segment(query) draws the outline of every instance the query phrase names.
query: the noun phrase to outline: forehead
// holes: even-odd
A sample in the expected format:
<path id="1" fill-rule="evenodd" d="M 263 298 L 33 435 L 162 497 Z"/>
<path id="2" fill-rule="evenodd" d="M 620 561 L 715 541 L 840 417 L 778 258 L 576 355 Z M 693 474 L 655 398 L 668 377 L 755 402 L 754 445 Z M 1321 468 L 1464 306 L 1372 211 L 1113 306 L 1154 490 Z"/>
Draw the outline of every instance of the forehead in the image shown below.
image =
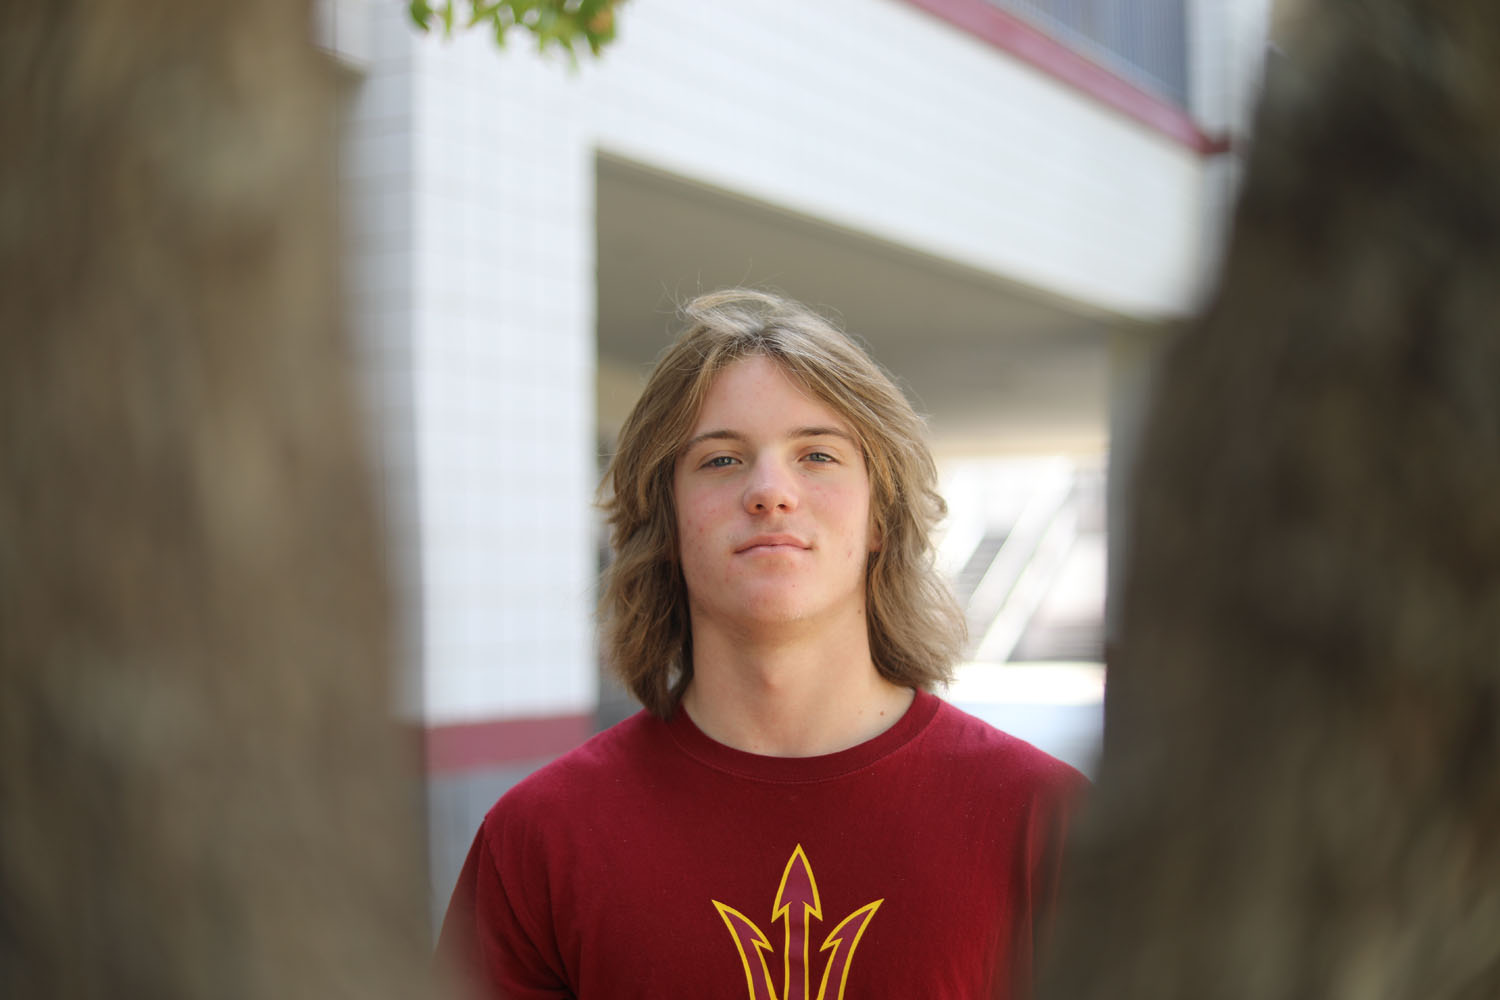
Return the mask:
<path id="1" fill-rule="evenodd" d="M 689 437 L 717 429 L 744 431 L 769 430 L 779 427 L 828 427 L 853 436 L 853 429 L 838 409 L 821 399 L 782 363 L 761 355 L 753 355 L 730 363 L 713 376 L 704 392 L 697 416 L 692 423 Z"/>

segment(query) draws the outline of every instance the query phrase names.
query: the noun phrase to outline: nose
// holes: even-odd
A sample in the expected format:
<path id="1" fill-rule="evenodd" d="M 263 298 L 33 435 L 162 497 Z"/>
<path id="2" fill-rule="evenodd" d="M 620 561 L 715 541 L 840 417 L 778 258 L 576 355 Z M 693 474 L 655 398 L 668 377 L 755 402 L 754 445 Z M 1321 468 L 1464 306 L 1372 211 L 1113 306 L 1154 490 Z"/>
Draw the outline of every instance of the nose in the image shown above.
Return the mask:
<path id="1" fill-rule="evenodd" d="M 743 497 L 745 508 L 749 513 L 790 512 L 797 507 L 797 493 L 792 473 L 775 461 L 760 461 L 754 465 Z"/>

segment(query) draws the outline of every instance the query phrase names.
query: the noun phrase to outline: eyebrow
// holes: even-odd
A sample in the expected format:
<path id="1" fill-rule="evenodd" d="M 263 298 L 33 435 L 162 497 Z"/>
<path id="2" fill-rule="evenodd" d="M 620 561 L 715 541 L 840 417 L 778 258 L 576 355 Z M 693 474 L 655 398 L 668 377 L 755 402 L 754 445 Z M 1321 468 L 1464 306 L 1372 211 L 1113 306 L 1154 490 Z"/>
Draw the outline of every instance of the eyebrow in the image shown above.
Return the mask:
<path id="1" fill-rule="evenodd" d="M 786 440 L 797 440 L 820 437 L 833 437 L 842 439 L 857 448 L 859 443 L 851 433 L 835 427 L 821 426 L 811 426 L 791 429 L 786 436 Z M 691 438 L 682 448 L 683 454 L 702 442 L 722 440 L 743 443 L 746 439 L 746 435 L 732 430 L 723 429 L 709 431 Z"/>

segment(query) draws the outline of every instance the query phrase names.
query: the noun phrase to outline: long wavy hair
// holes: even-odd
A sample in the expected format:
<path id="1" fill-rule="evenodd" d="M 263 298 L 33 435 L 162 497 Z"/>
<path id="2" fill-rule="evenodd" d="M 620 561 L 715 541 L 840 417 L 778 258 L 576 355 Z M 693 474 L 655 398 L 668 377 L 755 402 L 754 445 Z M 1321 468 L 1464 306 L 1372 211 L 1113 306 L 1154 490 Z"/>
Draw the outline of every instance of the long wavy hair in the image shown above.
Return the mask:
<path id="1" fill-rule="evenodd" d="M 651 713 L 666 719 L 673 713 L 692 677 L 692 638 L 686 587 L 680 564 L 673 483 L 675 463 L 694 426 L 707 391 L 719 373 L 740 359 L 768 357 L 851 426 L 865 457 L 871 492 L 871 518 L 881 548 L 869 556 L 865 593 L 870 650 L 878 672 L 893 683 L 925 690 L 949 679 L 964 640 L 964 621 L 949 589 L 933 567 L 932 531 L 947 509 L 936 489 L 936 468 L 924 438 L 925 424 L 896 385 L 856 343 L 825 319 L 796 302 L 762 291 L 733 289 L 702 295 L 684 307 L 685 329 L 660 358 L 621 431 L 618 445 L 599 489 L 610 527 L 614 559 L 606 573 L 600 608 L 605 657 L 627 687 Z"/>

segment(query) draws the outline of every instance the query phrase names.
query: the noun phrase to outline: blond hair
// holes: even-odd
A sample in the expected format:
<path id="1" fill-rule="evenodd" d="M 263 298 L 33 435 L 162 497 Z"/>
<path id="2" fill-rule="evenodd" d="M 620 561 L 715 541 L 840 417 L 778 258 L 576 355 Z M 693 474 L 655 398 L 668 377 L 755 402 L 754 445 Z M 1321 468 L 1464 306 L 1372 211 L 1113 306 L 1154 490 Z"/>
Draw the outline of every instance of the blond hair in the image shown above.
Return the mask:
<path id="1" fill-rule="evenodd" d="M 734 289 L 702 295 L 684 307 L 685 329 L 659 360 L 627 420 L 600 489 L 615 558 L 607 571 L 600 610 L 605 656 L 626 687 L 657 717 L 670 717 L 692 677 L 692 640 L 686 588 L 680 565 L 673 484 L 675 464 L 716 375 L 735 362 L 758 355 L 771 360 L 850 425 L 863 453 L 870 482 L 872 526 L 881 546 L 869 556 L 865 596 L 871 656 L 879 673 L 894 683 L 926 690 L 949 679 L 964 638 L 963 618 L 949 590 L 933 566 L 931 534 L 947 507 L 936 490 L 936 467 L 923 437 L 924 423 L 895 384 L 860 347 L 827 320 L 795 302 L 766 292 Z"/>

